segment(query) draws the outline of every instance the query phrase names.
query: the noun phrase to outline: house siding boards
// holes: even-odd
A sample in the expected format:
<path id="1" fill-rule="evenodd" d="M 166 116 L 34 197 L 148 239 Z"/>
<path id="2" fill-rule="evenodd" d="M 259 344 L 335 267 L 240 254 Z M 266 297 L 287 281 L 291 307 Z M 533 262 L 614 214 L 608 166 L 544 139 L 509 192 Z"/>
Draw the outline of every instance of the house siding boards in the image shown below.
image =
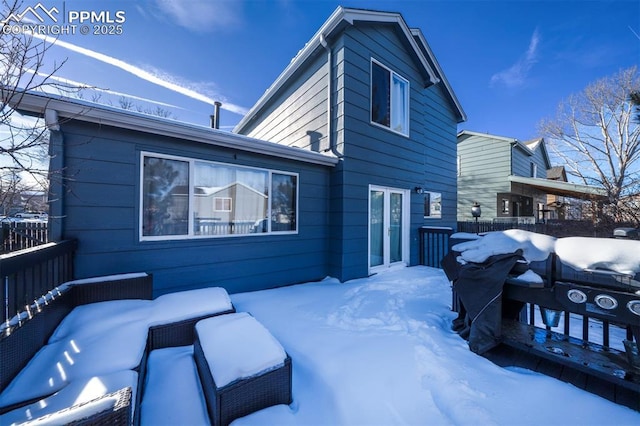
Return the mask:
<path id="1" fill-rule="evenodd" d="M 510 184 L 506 177 L 511 174 L 511 142 L 499 142 L 487 136 L 472 136 L 458 143 L 458 154 L 460 158 L 460 174 L 458 178 L 458 220 L 472 220 L 471 207 L 477 201 L 482 207 L 482 216 L 488 218 L 497 217 L 496 197 L 497 193 L 511 192 Z"/>
<path id="2" fill-rule="evenodd" d="M 424 40 L 408 29 L 399 14 L 339 8 L 322 27 L 326 40 L 317 33 L 236 128 L 242 136 L 86 103 L 36 95 L 26 111 L 48 114 L 52 140 L 61 155 L 51 159 L 69 178 L 61 201 L 52 203 L 52 235 L 79 240 L 76 262 L 77 278 L 117 273 L 145 271 L 153 274 L 156 295 L 178 290 L 221 285 L 231 293 L 269 288 L 333 276 L 343 281 L 369 275 L 369 195 L 371 186 L 398 189 L 410 208 L 402 223 L 409 224 L 409 239 L 403 248 L 408 264 L 418 264 L 420 226 L 456 226 L 456 127 L 465 116 L 452 92 L 433 58 L 424 59 L 431 51 L 418 45 Z M 141 231 L 140 218 L 143 205 L 141 198 L 142 153 L 259 168 L 297 174 L 298 202 L 297 233 L 189 238 L 162 237 L 162 220 L 159 233 Z M 370 123 L 370 75 L 372 58 L 409 82 L 409 132 L 408 137 Z M 415 187 L 442 194 L 442 218 L 424 219 L 424 196 L 416 193 Z M 328 52 L 322 45 L 330 47 L 331 62 L 329 67 Z M 179 184 L 184 185 L 184 170 Z"/>
<path id="3" fill-rule="evenodd" d="M 304 282 L 323 278 L 327 275 L 328 217 L 328 192 L 329 174 L 326 167 L 242 152 L 227 148 L 207 146 L 203 144 L 70 120 L 61 126 L 65 144 L 65 162 L 70 179 L 64 197 L 64 238 L 79 238 L 75 269 L 78 278 L 107 274 L 141 271 L 154 273 L 154 293 L 160 294 L 184 289 L 218 285 L 232 293 L 274 287 L 287 283 Z M 297 234 L 220 237 L 163 241 L 139 241 L 140 176 L 141 151 L 299 173 L 299 213 Z"/>
<path id="4" fill-rule="evenodd" d="M 279 96 L 280 102 L 273 103 L 263 112 L 265 120 L 253 121 L 250 125 L 250 130 L 243 133 L 255 138 L 311 150 L 321 152 L 325 151 L 329 148 L 327 134 L 327 76 L 326 55 L 316 54 L 312 63 L 304 70 L 300 72 L 295 83 L 283 89 Z"/>
<path id="5" fill-rule="evenodd" d="M 537 168 L 536 178 L 546 178 L 546 172 L 551 166 L 542 140 L 536 144 L 522 143 L 514 139 L 486 134 L 464 131 L 459 134 L 458 153 L 460 160 L 460 167 L 458 179 L 458 221 L 472 220 L 471 207 L 474 202 L 480 203 L 482 210 L 482 218 L 488 219 L 517 216 L 514 203 L 518 203 L 519 215 L 543 219 L 537 205 L 546 205 L 546 194 L 529 186 L 511 182 L 508 176 L 532 177 L 531 165 L 535 164 Z M 501 197 L 510 201 L 509 212 L 501 212 Z M 527 200 L 521 197 L 528 197 L 532 200 Z"/>
<path id="6" fill-rule="evenodd" d="M 410 265 L 418 263 L 418 228 L 423 225 L 455 226 L 456 204 L 456 132 L 459 119 L 440 85 L 429 85 L 428 77 L 408 48 L 408 43 L 396 24 L 374 24 L 357 21 L 329 40 L 332 53 L 332 131 L 337 153 L 342 154 L 341 161 L 332 172 L 330 228 L 330 274 L 344 280 L 365 276 L 368 272 L 368 219 L 369 185 L 410 190 Z M 408 80 L 410 85 L 410 111 L 409 138 L 370 123 L 370 72 L 372 58 Z M 310 75 L 321 75 L 308 69 L 328 69 L 326 51 L 322 49 L 312 62 L 274 96 L 252 118 L 251 123 L 239 129 L 240 133 L 255 137 L 272 135 L 268 140 L 289 145 L 295 144 L 294 138 L 274 130 L 277 126 L 273 119 L 273 105 L 280 105 L 278 109 L 287 110 L 291 101 L 292 87 L 302 87 L 300 79 Z M 429 191 L 441 192 L 443 199 L 443 214 L 441 219 L 424 220 L 424 197 L 411 191 L 417 185 Z M 307 98 L 310 105 L 326 103 L 326 90 L 317 91 L 317 98 Z M 297 115 L 291 119 L 303 124 L 309 120 Z M 313 111 L 311 107 L 300 107 L 297 111 Z"/>

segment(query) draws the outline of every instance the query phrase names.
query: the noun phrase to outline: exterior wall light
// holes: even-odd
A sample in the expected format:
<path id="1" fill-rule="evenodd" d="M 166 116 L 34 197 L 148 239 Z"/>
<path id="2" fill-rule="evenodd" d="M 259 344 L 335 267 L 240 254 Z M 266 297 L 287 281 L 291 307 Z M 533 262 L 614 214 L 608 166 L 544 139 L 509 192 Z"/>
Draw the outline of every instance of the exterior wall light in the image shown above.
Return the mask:
<path id="1" fill-rule="evenodd" d="M 425 192 L 423 188 L 419 186 L 416 186 L 414 189 L 414 191 L 418 194 L 424 194 L 424 192 Z"/>

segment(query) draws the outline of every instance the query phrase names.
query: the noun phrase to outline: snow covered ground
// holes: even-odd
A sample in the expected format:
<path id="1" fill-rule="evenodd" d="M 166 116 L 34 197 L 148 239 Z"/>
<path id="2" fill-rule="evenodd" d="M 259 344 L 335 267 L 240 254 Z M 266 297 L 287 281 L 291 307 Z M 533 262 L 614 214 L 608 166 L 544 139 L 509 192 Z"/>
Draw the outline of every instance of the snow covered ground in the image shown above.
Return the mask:
<path id="1" fill-rule="evenodd" d="M 519 368 L 503 369 L 469 351 L 466 342 L 449 329 L 455 315 L 451 310 L 451 292 L 449 283 L 441 270 L 425 267 L 412 267 L 388 271 L 368 278 L 341 283 L 333 279 L 270 290 L 232 295 L 232 300 L 237 310 L 250 312 L 280 341 L 293 360 L 293 405 L 271 407 L 235 421 L 234 425 L 388 425 L 396 424 L 429 425 L 640 425 L 640 413 L 608 401 L 570 385 L 537 373 Z"/>
<path id="2" fill-rule="evenodd" d="M 230 295 L 238 312 L 249 312 L 273 335 L 292 358 L 293 372 L 293 404 L 270 407 L 235 421 L 234 426 L 255 425 L 624 425 L 640 425 L 640 413 L 546 376 L 519 368 L 501 368 L 470 351 L 466 342 L 450 329 L 452 318 L 450 285 L 442 270 L 419 266 L 389 270 L 371 277 L 341 283 L 334 279 L 262 291 Z M 192 357 L 192 346 L 154 351 L 149 356 L 146 388 L 140 411 L 142 426 L 207 424 L 206 410 Z M 58 395 L 17 413 L 17 418 L 33 418 L 48 405 L 54 410 L 91 397 L 91 391 L 104 392 L 122 387 L 122 383 L 135 383 L 135 379 L 116 372 L 107 376 L 77 381 L 63 389 Z M 172 312 L 187 312 L 206 301 L 196 292 L 172 295 Z M 76 338 L 100 334 L 100 321 L 83 321 L 72 328 Z M 131 310 L 121 309 L 122 324 L 135 323 L 134 316 L 147 305 Z M 109 362 L 96 354 L 94 365 Z M 13 424 L 9 413 L 0 424 Z M 87 367 L 87 376 L 94 369 Z M 122 301 L 112 302 L 122 307 Z M 247 349 L 259 351 L 259 346 Z"/>
<path id="3" fill-rule="evenodd" d="M 640 413 L 581 390 L 571 385 L 522 368 L 501 368 L 470 351 L 466 342 L 451 330 L 451 322 L 456 315 L 451 310 L 451 288 L 443 270 L 418 266 L 407 268 L 394 268 L 370 277 L 342 283 L 332 279 L 269 290 L 230 295 L 237 312 L 248 312 L 267 328 L 291 357 L 293 368 L 293 404 L 270 407 L 235 421 L 234 425 L 540 425 L 640 425 Z M 146 388 L 141 407 L 141 425 L 196 425 L 208 423 L 204 399 L 198 383 L 191 347 L 154 350 L 149 357 Z M 544 259 L 550 251 L 559 252 L 562 246 L 573 246 L 567 257 L 581 267 L 605 267 L 612 270 L 638 271 L 638 246 L 620 248 L 610 240 L 605 240 L 607 259 L 574 254 L 598 252 L 598 247 L 587 247 L 584 241 L 573 239 L 560 240 L 519 231 L 490 234 L 466 245 L 461 261 L 480 261 L 490 254 L 512 252 L 514 247 L 522 249 L 529 260 Z M 158 313 L 187 315 L 213 303 L 210 296 L 201 297 L 206 289 L 164 296 L 154 301 L 117 301 L 112 303 L 119 315 L 106 315 L 121 321 L 115 331 L 126 325 L 152 321 Z M 91 397 L 91 390 L 103 393 L 136 381 L 120 372 L 90 379 L 94 366 L 111 363 L 106 354 L 97 354 L 86 362 L 86 378 L 64 388 L 59 394 L 18 413 L 16 418 L 34 418 L 49 405 L 54 410 Z M 105 333 L 103 321 L 88 321 L 80 315 L 65 322 L 76 341 L 90 340 Z M 623 333 L 612 333 L 612 346 L 619 346 Z M 12 424 L 10 413 L 0 418 L 0 424 Z M 87 306 L 87 315 L 105 318 Z M 124 303 L 139 303 L 132 309 L 124 308 Z M 66 335 L 62 324 L 55 337 Z M 7 388 L 3 395 L 17 397 Z M 260 347 L 251 347 L 247 350 L 260 351 Z M 95 305 L 106 309 L 113 305 Z"/>

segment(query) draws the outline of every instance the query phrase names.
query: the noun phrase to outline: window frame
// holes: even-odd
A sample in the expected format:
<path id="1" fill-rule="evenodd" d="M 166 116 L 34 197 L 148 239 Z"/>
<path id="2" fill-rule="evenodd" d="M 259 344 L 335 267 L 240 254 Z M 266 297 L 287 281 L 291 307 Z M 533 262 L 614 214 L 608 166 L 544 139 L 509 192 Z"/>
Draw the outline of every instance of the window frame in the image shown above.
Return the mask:
<path id="1" fill-rule="evenodd" d="M 211 238 L 225 238 L 279 235 L 294 235 L 299 233 L 300 213 L 300 177 L 299 173 L 275 169 L 270 169 L 202 159 L 193 157 L 179 156 L 149 151 L 140 151 L 139 174 L 139 197 L 137 201 L 138 215 L 138 238 L 139 242 L 156 241 L 183 240 L 195 240 Z M 273 174 L 295 177 L 295 229 L 282 231 L 271 231 L 271 220 L 267 221 L 267 231 L 255 233 L 229 234 L 197 235 L 194 230 L 195 168 L 196 163 L 205 163 L 227 167 L 266 172 L 268 176 L 267 185 L 268 189 L 266 218 L 272 218 Z M 143 205 L 144 199 L 144 169 L 145 157 L 179 161 L 188 163 L 188 226 L 186 234 L 172 235 L 143 235 L 144 213 Z M 233 205 L 233 199 L 230 204 Z"/>
<path id="2" fill-rule="evenodd" d="M 424 191 L 423 208 L 424 210 L 423 215 L 424 219 L 442 219 L 442 193 L 434 191 Z M 438 202 L 437 200 L 441 200 Z"/>
<path id="3" fill-rule="evenodd" d="M 233 201 L 232 197 L 214 197 L 214 207 L 213 211 L 216 212 L 232 212 Z M 222 204 L 222 208 L 218 209 L 217 207 L 217 203 L 219 200 Z M 227 202 L 229 207 L 228 208 L 224 208 L 225 204 L 227 204 Z"/>
<path id="4" fill-rule="evenodd" d="M 370 60 L 370 79 L 369 96 L 370 94 L 369 112 L 370 124 L 387 130 L 399 135 L 406 137 L 410 137 L 410 104 L 411 88 L 409 80 L 372 57 Z M 388 96 L 389 114 L 389 126 L 386 125 L 373 120 L 373 107 L 374 103 L 373 88 L 373 68 L 375 64 L 389 73 L 389 80 L 388 84 L 389 90 Z M 393 128 L 393 115 L 394 96 L 393 85 L 394 77 L 403 82 L 406 88 L 404 100 L 404 109 L 405 113 L 403 119 L 403 127 L 406 131 L 399 131 Z"/>

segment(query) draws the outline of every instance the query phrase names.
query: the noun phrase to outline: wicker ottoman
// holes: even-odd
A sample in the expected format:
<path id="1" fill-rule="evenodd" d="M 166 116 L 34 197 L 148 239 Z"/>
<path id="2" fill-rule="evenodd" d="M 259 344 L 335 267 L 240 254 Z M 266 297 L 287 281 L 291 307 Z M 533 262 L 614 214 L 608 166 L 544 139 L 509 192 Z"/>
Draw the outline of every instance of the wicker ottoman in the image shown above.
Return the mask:
<path id="1" fill-rule="evenodd" d="M 225 426 L 234 420 L 270 406 L 280 404 L 290 404 L 292 400 L 292 390 L 291 359 L 270 332 L 252 316 L 246 313 L 235 313 L 202 320 L 196 324 L 194 348 L 194 358 L 207 404 L 208 411 L 212 424 Z"/>

